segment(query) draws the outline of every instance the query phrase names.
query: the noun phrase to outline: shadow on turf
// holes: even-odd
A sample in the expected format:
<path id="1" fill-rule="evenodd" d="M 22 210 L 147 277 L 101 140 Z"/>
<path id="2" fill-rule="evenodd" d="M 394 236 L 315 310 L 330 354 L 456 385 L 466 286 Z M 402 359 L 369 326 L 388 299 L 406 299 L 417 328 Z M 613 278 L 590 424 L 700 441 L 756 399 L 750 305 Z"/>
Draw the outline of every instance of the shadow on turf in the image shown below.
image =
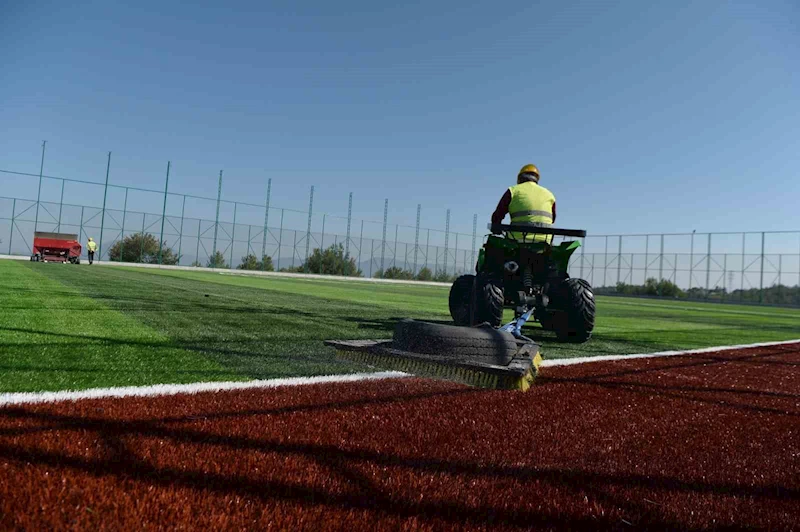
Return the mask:
<path id="1" fill-rule="evenodd" d="M 383 471 L 391 468 L 414 471 L 422 475 L 453 476 L 453 481 L 468 486 L 470 477 L 517 481 L 522 484 L 545 483 L 564 493 L 566 504 L 571 494 L 590 497 L 610 509 L 621 510 L 637 524 L 655 524 L 672 529 L 683 528 L 681 523 L 667 518 L 648 503 L 628 498 L 625 490 L 643 488 L 651 492 L 682 493 L 705 494 L 754 499 L 800 501 L 800 490 L 777 485 L 755 486 L 728 482 L 688 481 L 673 477 L 628 473 L 602 473 L 571 468 L 501 465 L 419 456 L 402 456 L 363 448 L 343 449 L 339 446 L 222 435 L 210 427 L 206 430 L 168 425 L 177 422 L 205 422 L 215 416 L 222 417 L 264 415 L 273 416 L 331 409 L 370 407 L 390 403 L 408 403 L 412 408 L 414 400 L 484 392 L 466 388 L 376 399 L 360 399 L 313 405 L 303 405 L 185 417 L 165 417 L 138 421 L 60 414 L 36 408 L 0 408 L 0 419 L 5 418 L 15 425 L 26 422 L 46 425 L 0 429 L 0 459 L 53 468 L 75 470 L 94 477 L 114 476 L 123 481 L 131 480 L 172 489 L 177 486 L 227 495 L 252 496 L 266 502 L 277 500 L 333 506 L 347 510 L 363 510 L 400 517 L 444 521 L 453 525 L 466 523 L 475 526 L 546 526 L 571 529 L 596 529 L 622 525 L 617 518 L 597 519 L 581 515 L 583 505 L 572 503 L 577 510 L 571 515 L 566 508 L 511 509 L 430 499 L 424 500 L 401 498 L 391 493 L 391 487 L 380 482 L 387 473 L 371 477 L 363 471 L 365 462 Z M 243 474 L 227 474 L 157 465 L 141 457 L 131 446 L 131 441 L 141 437 L 154 438 L 178 444 L 225 448 L 231 451 L 267 453 L 302 458 L 322 465 L 347 483 L 349 490 L 335 491 L 317 485 L 261 479 Z M 24 447 L 17 439 L 22 435 L 60 430 L 96 434 L 101 447 L 96 458 L 73 453 L 37 449 L 35 444 Z M 15 438 L 7 442 L 4 437 Z"/>

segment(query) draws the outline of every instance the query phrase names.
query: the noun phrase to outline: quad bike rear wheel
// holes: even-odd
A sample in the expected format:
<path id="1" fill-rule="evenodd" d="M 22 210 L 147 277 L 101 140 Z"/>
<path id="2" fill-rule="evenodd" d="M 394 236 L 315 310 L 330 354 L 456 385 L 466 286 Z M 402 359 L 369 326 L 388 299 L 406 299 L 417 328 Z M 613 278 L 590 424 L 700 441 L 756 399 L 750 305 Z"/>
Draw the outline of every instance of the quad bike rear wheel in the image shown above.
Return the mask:
<path id="1" fill-rule="evenodd" d="M 565 298 L 560 306 L 562 310 L 561 316 L 554 316 L 552 325 L 559 340 L 574 343 L 582 343 L 589 340 L 594 326 L 596 306 L 592 289 L 588 282 L 582 279 L 570 278 L 562 283 L 560 297 Z"/>

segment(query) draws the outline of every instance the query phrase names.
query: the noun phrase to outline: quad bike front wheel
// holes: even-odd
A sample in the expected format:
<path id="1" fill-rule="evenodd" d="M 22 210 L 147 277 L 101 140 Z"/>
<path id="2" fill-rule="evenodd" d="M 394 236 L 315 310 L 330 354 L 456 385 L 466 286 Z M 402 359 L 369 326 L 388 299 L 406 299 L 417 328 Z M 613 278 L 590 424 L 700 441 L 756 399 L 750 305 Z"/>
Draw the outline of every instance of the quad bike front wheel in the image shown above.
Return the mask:
<path id="1" fill-rule="evenodd" d="M 592 289 L 588 282 L 582 279 L 570 278 L 562 283 L 559 296 L 563 299 L 559 306 L 562 310 L 559 316 L 554 316 L 552 326 L 559 340 L 574 343 L 583 343 L 590 339 L 594 327 L 596 306 Z"/>
<path id="2" fill-rule="evenodd" d="M 502 278 L 489 274 L 482 273 L 477 275 L 475 283 L 474 318 L 475 323 L 488 323 L 494 327 L 499 327 L 502 323 L 504 307 L 504 290 Z"/>
<path id="3" fill-rule="evenodd" d="M 472 321 L 473 312 L 472 307 L 474 299 L 474 295 L 475 275 L 462 275 L 456 279 L 451 287 L 449 295 L 449 307 L 450 313 L 455 325 L 462 326 L 469 326 L 473 324 Z"/>

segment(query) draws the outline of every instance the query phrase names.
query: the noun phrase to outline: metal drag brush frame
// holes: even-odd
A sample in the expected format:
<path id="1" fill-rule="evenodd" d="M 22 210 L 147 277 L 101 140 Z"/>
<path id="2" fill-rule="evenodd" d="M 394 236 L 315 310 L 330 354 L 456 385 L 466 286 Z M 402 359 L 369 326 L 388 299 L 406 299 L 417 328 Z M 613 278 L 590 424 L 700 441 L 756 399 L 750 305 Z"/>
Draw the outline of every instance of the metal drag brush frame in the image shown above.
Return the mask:
<path id="1" fill-rule="evenodd" d="M 487 389 L 527 391 L 535 380 L 542 360 L 537 343 L 520 343 L 517 351 L 506 365 L 501 365 L 472 361 L 468 358 L 419 353 L 393 348 L 393 340 L 329 340 L 324 343 L 337 349 L 338 358 L 382 369 L 401 371 L 415 375 L 450 381 Z"/>

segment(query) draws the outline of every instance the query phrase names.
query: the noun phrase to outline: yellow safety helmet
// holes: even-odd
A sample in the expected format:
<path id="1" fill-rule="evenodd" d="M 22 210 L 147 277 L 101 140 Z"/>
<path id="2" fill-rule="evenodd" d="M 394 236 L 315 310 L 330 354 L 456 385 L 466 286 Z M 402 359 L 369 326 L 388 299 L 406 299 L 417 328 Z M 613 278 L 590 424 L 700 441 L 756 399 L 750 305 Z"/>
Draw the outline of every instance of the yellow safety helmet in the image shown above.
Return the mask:
<path id="1" fill-rule="evenodd" d="M 532 178 L 538 184 L 540 176 L 538 168 L 532 164 L 527 164 L 521 168 L 518 174 L 518 182 L 521 182 L 522 177 L 528 178 Z"/>
<path id="2" fill-rule="evenodd" d="M 94 238 L 90 237 L 89 236 L 88 241 L 93 241 L 93 239 Z"/>

